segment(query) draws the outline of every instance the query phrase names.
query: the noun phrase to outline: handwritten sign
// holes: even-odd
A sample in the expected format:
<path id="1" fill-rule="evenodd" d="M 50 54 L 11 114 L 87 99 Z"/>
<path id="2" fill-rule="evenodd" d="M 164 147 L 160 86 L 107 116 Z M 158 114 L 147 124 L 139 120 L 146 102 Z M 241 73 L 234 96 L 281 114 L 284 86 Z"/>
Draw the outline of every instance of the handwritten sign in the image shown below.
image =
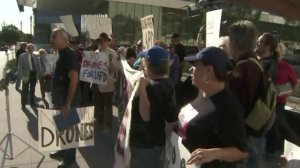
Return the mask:
<path id="1" fill-rule="evenodd" d="M 96 39 L 98 38 L 100 33 L 104 32 L 111 36 L 112 32 L 112 22 L 111 18 L 107 18 L 107 15 L 82 15 L 81 18 L 81 28 L 82 32 L 86 33 L 87 38 Z"/>
<path id="2" fill-rule="evenodd" d="M 217 46 L 219 41 L 220 27 L 221 20 L 222 14 L 222 9 L 218 10 L 211 11 L 206 13 L 206 47 L 213 46 Z"/>
<path id="3" fill-rule="evenodd" d="M 154 44 L 154 30 L 153 15 L 148 15 L 148 16 L 141 18 L 142 33 L 143 44 L 146 50 L 150 49 Z"/>
<path id="4" fill-rule="evenodd" d="M 102 85 L 106 85 L 107 83 L 108 72 L 109 64 L 109 57 L 106 53 L 102 52 L 84 51 L 83 55 L 84 55 L 81 67 L 80 74 L 80 80 L 83 81 L 97 84 Z"/>
<path id="5" fill-rule="evenodd" d="M 55 110 L 51 110 L 41 109 L 39 110 L 38 121 L 39 127 L 38 125 L 39 137 L 39 149 L 42 151 L 52 151 L 79 147 L 94 146 L 94 107 L 86 107 L 84 108 L 77 108 L 77 112 L 79 116 L 81 122 L 79 124 L 72 126 L 72 127 L 61 132 L 57 131 L 55 123 L 53 117 L 54 116 L 61 112 Z"/>
<path id="6" fill-rule="evenodd" d="M 188 159 L 189 159 L 191 154 L 190 153 L 185 147 L 182 143 L 182 138 L 177 135 L 177 134 L 173 132 L 170 138 L 167 138 L 166 148 L 165 152 L 166 152 L 165 166 L 163 167 L 168 168 L 200 168 L 200 166 L 192 165 L 187 165 L 186 163 Z"/>

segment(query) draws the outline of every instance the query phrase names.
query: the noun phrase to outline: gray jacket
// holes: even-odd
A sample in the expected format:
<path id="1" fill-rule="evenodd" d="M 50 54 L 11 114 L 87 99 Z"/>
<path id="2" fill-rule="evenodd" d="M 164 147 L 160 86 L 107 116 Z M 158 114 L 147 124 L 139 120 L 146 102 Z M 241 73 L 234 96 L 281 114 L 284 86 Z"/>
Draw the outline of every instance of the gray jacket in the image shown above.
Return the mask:
<path id="1" fill-rule="evenodd" d="M 29 79 L 30 69 L 29 56 L 27 51 L 26 53 L 24 53 L 19 56 L 18 65 L 18 71 L 19 77 L 23 80 L 28 81 Z M 39 58 L 36 55 L 32 54 L 33 55 L 33 59 L 36 67 L 37 80 L 38 79 L 42 76 L 42 69 Z"/>

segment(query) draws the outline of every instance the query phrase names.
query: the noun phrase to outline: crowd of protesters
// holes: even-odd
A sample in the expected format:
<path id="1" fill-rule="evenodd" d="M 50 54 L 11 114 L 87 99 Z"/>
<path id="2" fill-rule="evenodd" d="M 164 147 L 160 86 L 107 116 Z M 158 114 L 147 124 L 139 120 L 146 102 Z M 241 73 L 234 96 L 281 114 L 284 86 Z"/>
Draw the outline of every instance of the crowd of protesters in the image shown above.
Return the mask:
<path id="1" fill-rule="evenodd" d="M 32 53 L 32 44 L 28 44 L 26 52 L 26 44 L 21 44 L 21 48 L 17 53 L 20 78 L 22 82 L 22 108 L 25 108 L 29 84 L 30 86 L 30 103 L 34 107 L 34 89 L 37 78 L 40 81 L 42 98 L 45 99 L 45 92 L 52 92 L 52 97 L 54 108 L 61 109 L 66 116 L 71 107 L 94 105 L 95 109 L 95 119 L 105 133 L 110 133 L 113 126 L 113 105 L 119 106 L 119 119 L 121 120 L 126 105 L 120 105 L 119 91 L 121 87 L 119 81 L 122 66 L 119 60 L 124 59 L 134 70 L 144 71 L 144 77 L 140 78 L 138 95 L 132 100 L 132 115 L 130 140 L 131 152 L 131 168 L 147 167 L 152 168 L 161 166 L 162 155 L 166 137 L 171 131 L 177 132 L 183 139 L 182 143 L 191 153 L 191 157 L 186 163 L 191 164 L 201 164 L 202 168 L 233 167 L 240 165 L 250 168 L 261 168 L 263 159 L 279 161 L 280 156 L 283 152 L 283 139 L 276 130 L 276 122 L 267 134 L 259 137 L 252 135 L 245 123 L 245 119 L 251 111 L 256 100 L 262 76 L 267 74 L 275 85 L 282 85 L 289 84 L 294 89 L 297 84 L 297 76 L 294 70 L 284 59 L 284 47 L 272 33 L 264 33 L 258 37 L 258 32 L 254 24 L 249 21 L 238 21 L 230 26 L 228 36 L 221 37 L 219 46 L 204 48 L 199 34 L 199 52 L 193 56 L 188 56 L 185 48 L 180 41 L 180 34 L 174 32 L 170 45 L 157 40 L 147 52 L 144 48 L 141 40 L 131 47 L 117 46 L 116 38 L 102 32 L 97 40 L 83 48 L 78 38 L 69 39 L 67 33 L 61 29 L 54 30 L 51 37 L 52 48 L 58 52 L 59 56 L 54 69 L 47 69 L 46 51 L 42 49 L 39 52 L 39 58 Z M 84 50 L 107 53 L 109 57 L 109 67 L 108 84 L 104 86 L 77 81 Z M 67 166 L 75 161 L 76 149 L 69 149 L 50 154 L 52 158 L 62 157 L 65 159 L 58 165 L 62 167 Z M 282 94 L 277 97 L 276 113 L 282 113 L 289 94 Z M 182 82 L 182 76 L 184 67 L 190 64 L 190 76 Z M 251 58 L 261 63 L 263 72 L 259 67 Z"/>

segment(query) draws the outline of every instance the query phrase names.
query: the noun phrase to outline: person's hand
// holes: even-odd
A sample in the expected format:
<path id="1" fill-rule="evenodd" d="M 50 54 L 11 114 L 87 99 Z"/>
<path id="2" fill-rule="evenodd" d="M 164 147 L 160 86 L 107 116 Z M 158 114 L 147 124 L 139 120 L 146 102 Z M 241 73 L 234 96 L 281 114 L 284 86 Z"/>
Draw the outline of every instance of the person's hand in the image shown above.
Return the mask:
<path id="1" fill-rule="evenodd" d="M 192 151 L 191 156 L 188 160 L 187 163 L 189 165 L 194 164 L 198 165 L 202 165 L 202 164 L 211 162 L 217 159 L 218 153 L 217 155 L 217 150 L 215 149 L 205 149 L 200 148 L 196 149 L 193 153 Z"/>
<path id="2" fill-rule="evenodd" d="M 62 113 L 64 117 L 68 117 L 70 110 L 70 105 L 64 105 L 61 109 L 61 113 Z"/>

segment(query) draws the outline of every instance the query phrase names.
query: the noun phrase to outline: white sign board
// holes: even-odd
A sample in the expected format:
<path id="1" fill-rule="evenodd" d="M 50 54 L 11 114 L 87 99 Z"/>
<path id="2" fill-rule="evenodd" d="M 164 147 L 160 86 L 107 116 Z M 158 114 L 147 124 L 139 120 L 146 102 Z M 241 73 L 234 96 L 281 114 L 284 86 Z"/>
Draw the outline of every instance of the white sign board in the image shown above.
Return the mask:
<path id="1" fill-rule="evenodd" d="M 75 37 L 79 36 L 78 32 L 75 26 L 72 15 L 67 15 L 63 16 L 60 16 L 60 18 L 66 29 L 66 31 L 71 35 L 69 36 Z"/>
<path id="2" fill-rule="evenodd" d="M 147 51 L 148 50 L 154 45 L 154 30 L 153 15 L 148 15 L 148 16 L 141 18 L 142 34 L 143 45 Z"/>
<path id="3" fill-rule="evenodd" d="M 221 20 L 222 14 L 222 9 L 218 10 L 211 11 L 206 13 L 206 47 L 213 46 L 218 46 L 219 41 L 220 27 Z"/>
<path id="4" fill-rule="evenodd" d="M 191 154 L 190 153 L 185 147 L 182 143 L 182 138 L 177 135 L 177 134 L 173 132 L 170 138 L 167 138 L 166 148 L 165 153 L 166 151 L 165 166 L 163 167 L 168 168 L 200 168 L 200 166 L 192 165 L 187 165 L 187 161 L 190 157 Z"/>
<path id="5" fill-rule="evenodd" d="M 107 83 L 108 74 L 109 64 L 109 55 L 103 52 L 84 51 L 83 56 L 83 58 L 80 71 L 80 80 L 83 81 L 93 83 L 100 85 L 106 85 Z"/>
<path id="6" fill-rule="evenodd" d="M 77 108 L 77 112 L 81 122 L 79 124 L 72 126 L 72 127 L 61 132 L 57 131 L 55 122 L 52 116 L 54 116 L 61 112 L 55 110 L 39 109 L 38 121 L 39 143 L 39 149 L 42 151 L 52 151 L 73 148 L 79 147 L 94 146 L 94 107 L 86 107 L 84 108 Z"/>
<path id="7" fill-rule="evenodd" d="M 300 166 L 300 147 L 294 144 L 289 142 L 290 141 L 285 141 L 284 148 L 284 156 L 287 158 L 288 162 L 286 166 L 286 168 L 299 168 Z"/>
<path id="8" fill-rule="evenodd" d="M 99 38 L 100 33 L 104 32 L 108 34 L 110 36 L 112 33 L 112 23 L 111 18 L 108 18 L 104 15 L 82 15 L 81 18 L 81 28 L 82 32 L 87 33 L 87 38 L 95 39 Z"/>

